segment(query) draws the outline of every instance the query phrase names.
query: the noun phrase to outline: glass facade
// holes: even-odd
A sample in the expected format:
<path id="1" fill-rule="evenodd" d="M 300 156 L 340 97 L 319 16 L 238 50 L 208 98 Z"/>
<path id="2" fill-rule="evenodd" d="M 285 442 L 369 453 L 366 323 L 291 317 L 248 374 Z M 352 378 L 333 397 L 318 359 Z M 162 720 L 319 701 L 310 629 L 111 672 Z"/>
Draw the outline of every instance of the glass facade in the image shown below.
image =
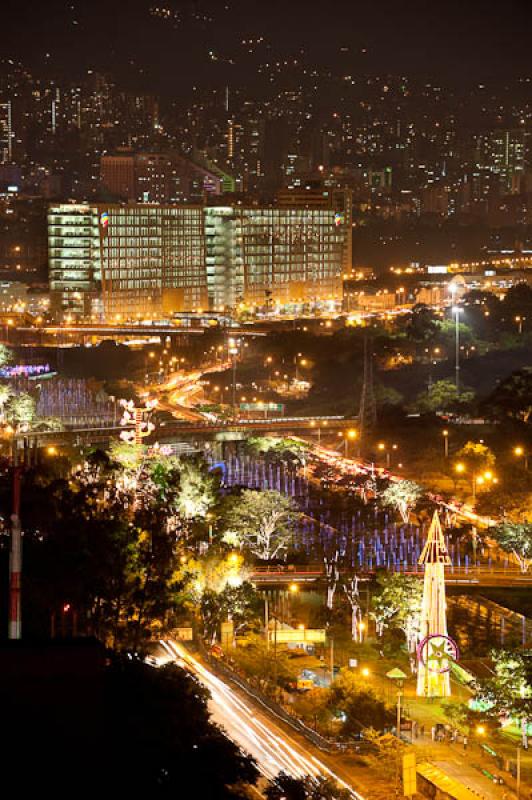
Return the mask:
<path id="1" fill-rule="evenodd" d="M 341 300 L 341 274 L 350 266 L 351 217 L 349 209 L 337 208 L 212 206 L 131 204 L 104 206 L 82 206 L 66 205 L 51 208 L 49 214 L 50 284 L 55 308 L 88 315 L 94 295 L 101 297 L 105 316 L 130 318 L 169 315 L 174 312 L 230 309 L 241 303 L 254 306 L 298 304 Z"/>
<path id="2" fill-rule="evenodd" d="M 49 275 L 51 298 L 51 308 L 57 314 L 65 313 L 80 316 L 91 315 L 93 303 L 97 302 L 101 289 L 101 272 L 99 218 L 97 209 L 87 205 L 66 205 L 52 206 L 48 213 L 48 241 Z"/>
<path id="3" fill-rule="evenodd" d="M 203 220 L 203 208 L 199 206 L 149 206 L 143 205 L 107 207 L 108 222 L 101 235 L 103 302 L 105 315 L 148 316 L 187 310 L 193 311 L 206 308 L 207 298 Z"/>
<path id="4" fill-rule="evenodd" d="M 207 281 L 211 308 L 233 307 L 239 303 L 262 306 L 267 302 L 281 305 L 339 299 L 341 292 L 341 275 L 350 264 L 350 240 L 351 234 L 350 215 L 338 212 L 331 208 L 214 207 L 205 209 L 206 227 Z"/>

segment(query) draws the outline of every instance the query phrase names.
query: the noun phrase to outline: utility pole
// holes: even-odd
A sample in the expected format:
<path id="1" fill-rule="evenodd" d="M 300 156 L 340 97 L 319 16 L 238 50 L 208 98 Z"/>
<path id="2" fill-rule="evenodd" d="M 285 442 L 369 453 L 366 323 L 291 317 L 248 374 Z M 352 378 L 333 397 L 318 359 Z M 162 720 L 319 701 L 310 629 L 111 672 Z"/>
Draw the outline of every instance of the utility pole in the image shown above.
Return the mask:
<path id="1" fill-rule="evenodd" d="M 21 639 L 21 585 L 22 563 L 22 542 L 20 516 L 20 496 L 22 467 L 18 463 L 16 438 L 13 443 L 13 510 L 11 518 L 11 544 L 9 564 L 9 614 L 8 639 Z"/>
<path id="2" fill-rule="evenodd" d="M 330 637 L 330 665 L 331 681 L 331 685 L 334 681 L 334 641 L 332 637 Z"/>
<path id="3" fill-rule="evenodd" d="M 457 395 L 460 395 L 460 330 L 459 325 L 460 315 L 464 310 L 458 306 L 453 306 L 452 311 L 455 315 L 455 382 Z"/>
<path id="4" fill-rule="evenodd" d="M 365 448 L 367 436 L 375 427 L 377 419 L 376 406 L 373 377 L 373 356 L 371 352 L 372 344 L 372 340 L 369 338 L 369 351 L 368 348 L 368 338 L 364 337 L 363 382 L 360 401 L 359 418 L 359 456 L 363 455 L 363 449 Z"/>
<path id="5" fill-rule="evenodd" d="M 521 778 L 521 747 L 518 745 L 517 752 L 516 778 L 516 790 L 517 800 L 521 799 L 520 798 Z"/>
<path id="6" fill-rule="evenodd" d="M 274 617 L 274 686 L 275 696 L 277 696 L 277 628 L 278 620 L 276 614 Z"/>
<path id="7" fill-rule="evenodd" d="M 268 652 L 269 650 L 269 602 L 267 592 L 265 594 L 265 603 L 264 614 L 265 626 L 266 646 Z"/>
<path id="8" fill-rule="evenodd" d="M 398 683 L 397 702 L 397 719 L 396 723 L 397 727 L 397 738 L 400 739 L 401 737 L 401 705 L 402 689 L 400 683 Z"/>
<path id="9" fill-rule="evenodd" d="M 236 379 L 237 357 L 239 352 L 238 341 L 233 338 L 229 338 L 228 353 L 232 358 L 232 407 L 233 419 L 237 419 L 236 392 Z"/>

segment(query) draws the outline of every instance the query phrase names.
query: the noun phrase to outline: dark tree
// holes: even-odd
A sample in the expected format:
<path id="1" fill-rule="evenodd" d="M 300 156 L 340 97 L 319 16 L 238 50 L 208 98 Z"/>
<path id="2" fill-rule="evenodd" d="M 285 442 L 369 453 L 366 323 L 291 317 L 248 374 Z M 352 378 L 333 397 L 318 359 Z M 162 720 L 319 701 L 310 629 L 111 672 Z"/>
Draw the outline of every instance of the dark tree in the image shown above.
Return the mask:
<path id="1" fill-rule="evenodd" d="M 81 796 L 130 797 L 154 796 L 160 798 L 195 797 L 205 800 L 228 800 L 239 795 L 236 787 L 242 783 L 254 783 L 257 777 L 256 766 L 209 719 L 206 691 L 190 676 L 173 664 L 158 670 L 132 658 L 111 656 L 111 663 L 92 672 L 83 665 L 71 673 L 64 667 L 69 655 L 62 652 L 53 672 L 45 677 L 37 671 L 28 679 L 18 676 L 9 689 L 3 680 L 0 691 L 5 724 L 0 737 L 3 754 L 17 778 L 17 786 L 22 797 L 36 790 L 62 797 L 73 791 Z"/>

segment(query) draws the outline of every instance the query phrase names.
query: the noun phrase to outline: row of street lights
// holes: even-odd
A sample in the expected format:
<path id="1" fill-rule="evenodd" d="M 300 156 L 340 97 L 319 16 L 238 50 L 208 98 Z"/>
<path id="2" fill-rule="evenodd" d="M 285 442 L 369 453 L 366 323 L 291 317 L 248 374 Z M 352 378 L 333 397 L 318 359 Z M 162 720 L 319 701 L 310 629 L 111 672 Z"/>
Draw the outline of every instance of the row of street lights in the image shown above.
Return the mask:
<path id="1" fill-rule="evenodd" d="M 516 445 L 513 449 L 513 455 L 519 458 L 523 458 L 524 464 L 526 471 L 528 467 L 529 452 L 521 445 Z M 450 457 L 449 456 L 449 432 L 446 428 L 442 431 L 442 435 L 444 439 L 444 453 L 446 458 Z M 459 472 L 464 470 L 457 469 L 458 465 L 454 468 Z"/>

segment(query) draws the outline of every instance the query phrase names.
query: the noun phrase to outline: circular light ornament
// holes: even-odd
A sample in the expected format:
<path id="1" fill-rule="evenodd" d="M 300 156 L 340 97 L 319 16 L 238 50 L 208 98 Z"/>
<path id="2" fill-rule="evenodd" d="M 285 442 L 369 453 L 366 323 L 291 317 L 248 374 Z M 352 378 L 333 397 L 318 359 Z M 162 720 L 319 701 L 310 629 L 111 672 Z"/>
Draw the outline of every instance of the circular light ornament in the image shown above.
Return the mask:
<path id="1" fill-rule="evenodd" d="M 418 645 L 417 654 L 418 661 L 423 664 L 428 671 L 442 674 L 450 671 L 452 663 L 458 662 L 459 656 L 459 649 L 457 644 L 452 638 L 447 635 L 437 634 L 431 634 L 423 639 Z"/>

